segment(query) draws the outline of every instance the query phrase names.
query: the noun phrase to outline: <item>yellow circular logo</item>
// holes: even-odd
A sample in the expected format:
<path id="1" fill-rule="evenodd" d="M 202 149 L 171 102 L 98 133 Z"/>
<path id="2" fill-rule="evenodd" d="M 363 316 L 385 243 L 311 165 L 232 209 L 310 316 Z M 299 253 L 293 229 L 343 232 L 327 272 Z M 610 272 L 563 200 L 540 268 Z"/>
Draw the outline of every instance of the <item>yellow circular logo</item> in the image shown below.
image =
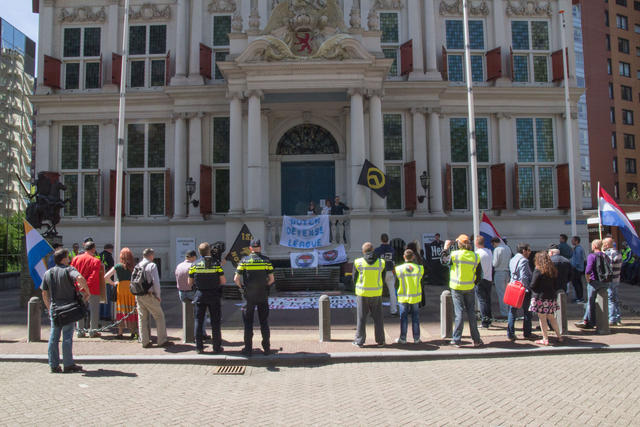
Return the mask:
<path id="1" fill-rule="evenodd" d="M 367 172 L 367 182 L 370 188 L 375 189 L 379 189 L 385 186 L 385 177 L 383 173 L 379 169 L 374 167 L 370 167 Z"/>

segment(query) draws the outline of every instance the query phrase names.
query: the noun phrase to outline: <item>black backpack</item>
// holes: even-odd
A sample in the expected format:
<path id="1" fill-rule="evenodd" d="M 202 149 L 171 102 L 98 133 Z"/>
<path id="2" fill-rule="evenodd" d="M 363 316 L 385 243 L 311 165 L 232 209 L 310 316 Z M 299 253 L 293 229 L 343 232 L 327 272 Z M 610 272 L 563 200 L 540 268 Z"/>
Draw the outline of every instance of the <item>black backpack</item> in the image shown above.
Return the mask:
<path id="1" fill-rule="evenodd" d="M 130 290 L 133 295 L 138 296 L 147 294 L 149 290 L 153 285 L 153 283 L 148 281 L 146 277 L 145 270 L 146 264 L 143 266 L 139 264 L 135 266 L 131 276 L 130 285 Z"/>
<path id="2" fill-rule="evenodd" d="M 596 256 L 596 271 L 598 278 L 599 282 L 611 282 L 613 274 L 613 271 L 610 262 L 608 258 L 604 253 L 601 253 Z"/>

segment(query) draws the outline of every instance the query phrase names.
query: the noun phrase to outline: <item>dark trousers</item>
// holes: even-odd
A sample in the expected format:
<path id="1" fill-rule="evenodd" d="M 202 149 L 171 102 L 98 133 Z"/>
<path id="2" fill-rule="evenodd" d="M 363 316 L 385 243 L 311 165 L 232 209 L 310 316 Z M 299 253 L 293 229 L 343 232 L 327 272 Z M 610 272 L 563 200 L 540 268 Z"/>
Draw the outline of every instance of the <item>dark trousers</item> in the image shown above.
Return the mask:
<path id="1" fill-rule="evenodd" d="M 262 345 L 263 349 L 268 350 L 270 349 L 270 330 L 268 322 L 269 308 L 268 301 L 258 302 L 253 302 L 247 301 L 242 310 L 244 325 L 244 341 L 246 349 L 251 350 L 252 348 L 253 329 L 254 321 L 254 313 L 256 308 L 257 308 L 262 338 Z"/>
<path id="2" fill-rule="evenodd" d="M 194 311 L 195 323 L 194 332 L 197 349 L 203 349 L 203 334 L 205 327 L 205 319 L 206 311 L 209 310 L 211 320 L 212 332 L 212 343 L 214 351 L 221 349 L 221 303 L 220 298 L 216 298 L 206 302 L 200 302 L 194 303 Z"/>
<path id="3" fill-rule="evenodd" d="M 518 311 L 522 309 L 524 318 L 523 321 L 523 334 L 526 339 L 532 334 L 532 312 L 529 310 L 532 296 L 530 291 L 527 291 L 525 294 L 522 307 L 520 308 L 510 307 L 508 317 L 507 334 L 509 338 L 515 338 L 515 323 Z"/>
<path id="4" fill-rule="evenodd" d="M 478 297 L 480 311 L 482 320 L 482 325 L 486 327 L 490 325 L 492 317 L 491 306 L 491 300 L 492 282 L 484 279 L 481 279 L 477 286 L 475 288 L 477 299 Z"/>
<path id="5" fill-rule="evenodd" d="M 366 339 L 366 323 L 369 312 L 374 321 L 375 339 L 377 344 L 385 344 L 385 336 L 382 313 L 382 296 L 374 297 L 357 296 L 357 323 L 355 341 L 358 345 L 363 345 Z"/>
<path id="6" fill-rule="evenodd" d="M 573 268 L 573 272 L 572 279 L 571 281 L 575 291 L 576 295 L 576 299 L 583 299 L 583 290 L 582 277 L 584 276 L 584 272 L 582 271 L 578 271 L 577 269 Z"/>

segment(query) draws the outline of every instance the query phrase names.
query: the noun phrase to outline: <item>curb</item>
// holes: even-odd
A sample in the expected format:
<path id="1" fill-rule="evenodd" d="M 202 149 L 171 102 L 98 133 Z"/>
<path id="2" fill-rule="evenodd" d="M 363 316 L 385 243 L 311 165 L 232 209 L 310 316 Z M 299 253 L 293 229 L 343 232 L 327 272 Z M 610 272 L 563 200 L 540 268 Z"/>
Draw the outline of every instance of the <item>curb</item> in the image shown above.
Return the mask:
<path id="1" fill-rule="evenodd" d="M 480 349 L 406 352 L 408 351 L 367 352 L 311 353 L 277 354 L 265 356 L 259 355 L 248 358 L 241 356 L 209 355 L 82 355 L 73 357 L 77 362 L 90 363 L 144 363 L 167 364 L 200 364 L 223 365 L 268 366 L 292 366 L 326 365 L 340 363 L 351 363 L 405 361 L 416 361 L 489 358 L 506 357 L 523 357 L 535 355 L 581 354 L 597 352 L 611 353 L 616 352 L 631 352 L 640 351 L 640 344 L 612 345 L 610 346 L 599 344 L 576 347 L 543 347 L 519 350 L 503 349 Z M 32 362 L 47 363 L 47 356 L 39 354 L 0 354 L 0 362 Z"/>

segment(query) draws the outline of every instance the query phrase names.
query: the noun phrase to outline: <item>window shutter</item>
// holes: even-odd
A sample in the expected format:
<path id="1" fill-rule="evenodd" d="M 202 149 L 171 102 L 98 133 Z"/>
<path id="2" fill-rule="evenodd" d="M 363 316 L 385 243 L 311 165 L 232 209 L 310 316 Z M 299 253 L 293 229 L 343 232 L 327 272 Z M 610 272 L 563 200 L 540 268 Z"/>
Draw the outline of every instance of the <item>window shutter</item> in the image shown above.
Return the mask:
<path id="1" fill-rule="evenodd" d="M 552 74 L 553 78 L 552 81 L 555 82 L 562 81 L 564 78 L 564 68 L 562 50 L 554 51 L 551 56 L 552 60 Z M 567 50 L 567 59 L 568 57 L 568 48 Z"/>
<path id="2" fill-rule="evenodd" d="M 448 69 L 447 56 L 447 52 L 446 48 L 442 45 L 442 77 L 444 81 L 448 81 Z"/>
<path id="3" fill-rule="evenodd" d="M 519 168 L 517 163 L 515 164 L 514 165 L 514 193 L 513 208 L 517 210 L 518 209 L 520 209 L 519 196 Z"/>
<path id="4" fill-rule="evenodd" d="M 446 164 L 445 170 L 444 185 L 445 186 L 444 191 L 445 196 L 444 199 L 444 210 L 448 212 L 452 210 L 452 172 L 450 164 Z"/>
<path id="5" fill-rule="evenodd" d="M 101 53 L 100 57 L 99 68 L 99 82 L 98 84 L 100 88 L 102 87 L 103 77 L 103 58 Z"/>
<path id="6" fill-rule="evenodd" d="M 98 171 L 98 192 L 97 190 L 98 196 L 98 211 L 97 216 L 103 216 L 103 181 L 102 172 L 99 168 Z"/>
<path id="7" fill-rule="evenodd" d="M 416 210 L 417 206 L 416 178 L 416 161 L 412 161 L 404 164 L 404 173 L 405 195 L 405 210 L 412 211 Z"/>
<path id="8" fill-rule="evenodd" d="M 122 56 L 116 53 L 112 53 L 112 72 L 111 83 L 120 86 L 121 82 L 121 78 Z"/>
<path id="9" fill-rule="evenodd" d="M 212 79 L 212 49 L 204 44 L 200 43 L 200 75 L 208 79 Z"/>
<path id="10" fill-rule="evenodd" d="M 499 164 L 495 164 L 491 166 L 491 175 L 492 209 L 497 210 L 503 210 L 507 209 L 506 196 L 506 167 L 504 163 Z"/>
<path id="11" fill-rule="evenodd" d="M 39 0 L 32 0 L 32 13 L 39 13 Z"/>
<path id="12" fill-rule="evenodd" d="M 117 170 L 110 170 L 109 200 L 109 216 L 115 216 L 116 194 Z M 123 171 L 123 178 L 122 183 L 123 187 L 122 196 L 122 216 L 126 215 L 125 214 L 125 191 L 126 187 L 125 182 L 125 177 L 126 173 Z"/>
<path id="13" fill-rule="evenodd" d="M 514 71 L 514 57 L 512 47 L 510 47 L 510 51 L 509 62 L 511 77 L 510 75 L 512 82 L 515 78 Z"/>
<path id="14" fill-rule="evenodd" d="M 212 213 L 212 167 L 204 165 L 200 165 L 200 211 L 203 215 Z"/>
<path id="15" fill-rule="evenodd" d="M 569 169 L 569 164 L 561 164 L 556 166 L 557 180 L 558 202 L 558 209 L 570 209 L 570 192 Z"/>
<path id="16" fill-rule="evenodd" d="M 173 217 L 173 195 L 172 190 L 173 188 L 171 176 L 171 170 L 166 168 L 165 173 L 165 215 L 168 217 Z"/>
<path id="17" fill-rule="evenodd" d="M 165 62 L 165 86 L 167 86 L 170 84 L 171 76 L 171 68 L 170 55 L 170 51 L 168 51 L 167 54 Z"/>
<path id="18" fill-rule="evenodd" d="M 53 88 L 60 89 L 61 87 L 61 61 L 55 58 L 45 55 L 44 56 L 44 78 L 43 85 Z"/>
<path id="19" fill-rule="evenodd" d="M 401 66 L 401 75 L 407 75 L 413 71 L 413 51 L 412 40 L 409 40 L 400 46 Z"/>
<path id="20" fill-rule="evenodd" d="M 487 73 L 487 81 L 491 81 L 502 77 L 502 69 L 501 52 L 501 48 L 497 46 L 497 48 L 490 50 L 486 53 Z"/>

